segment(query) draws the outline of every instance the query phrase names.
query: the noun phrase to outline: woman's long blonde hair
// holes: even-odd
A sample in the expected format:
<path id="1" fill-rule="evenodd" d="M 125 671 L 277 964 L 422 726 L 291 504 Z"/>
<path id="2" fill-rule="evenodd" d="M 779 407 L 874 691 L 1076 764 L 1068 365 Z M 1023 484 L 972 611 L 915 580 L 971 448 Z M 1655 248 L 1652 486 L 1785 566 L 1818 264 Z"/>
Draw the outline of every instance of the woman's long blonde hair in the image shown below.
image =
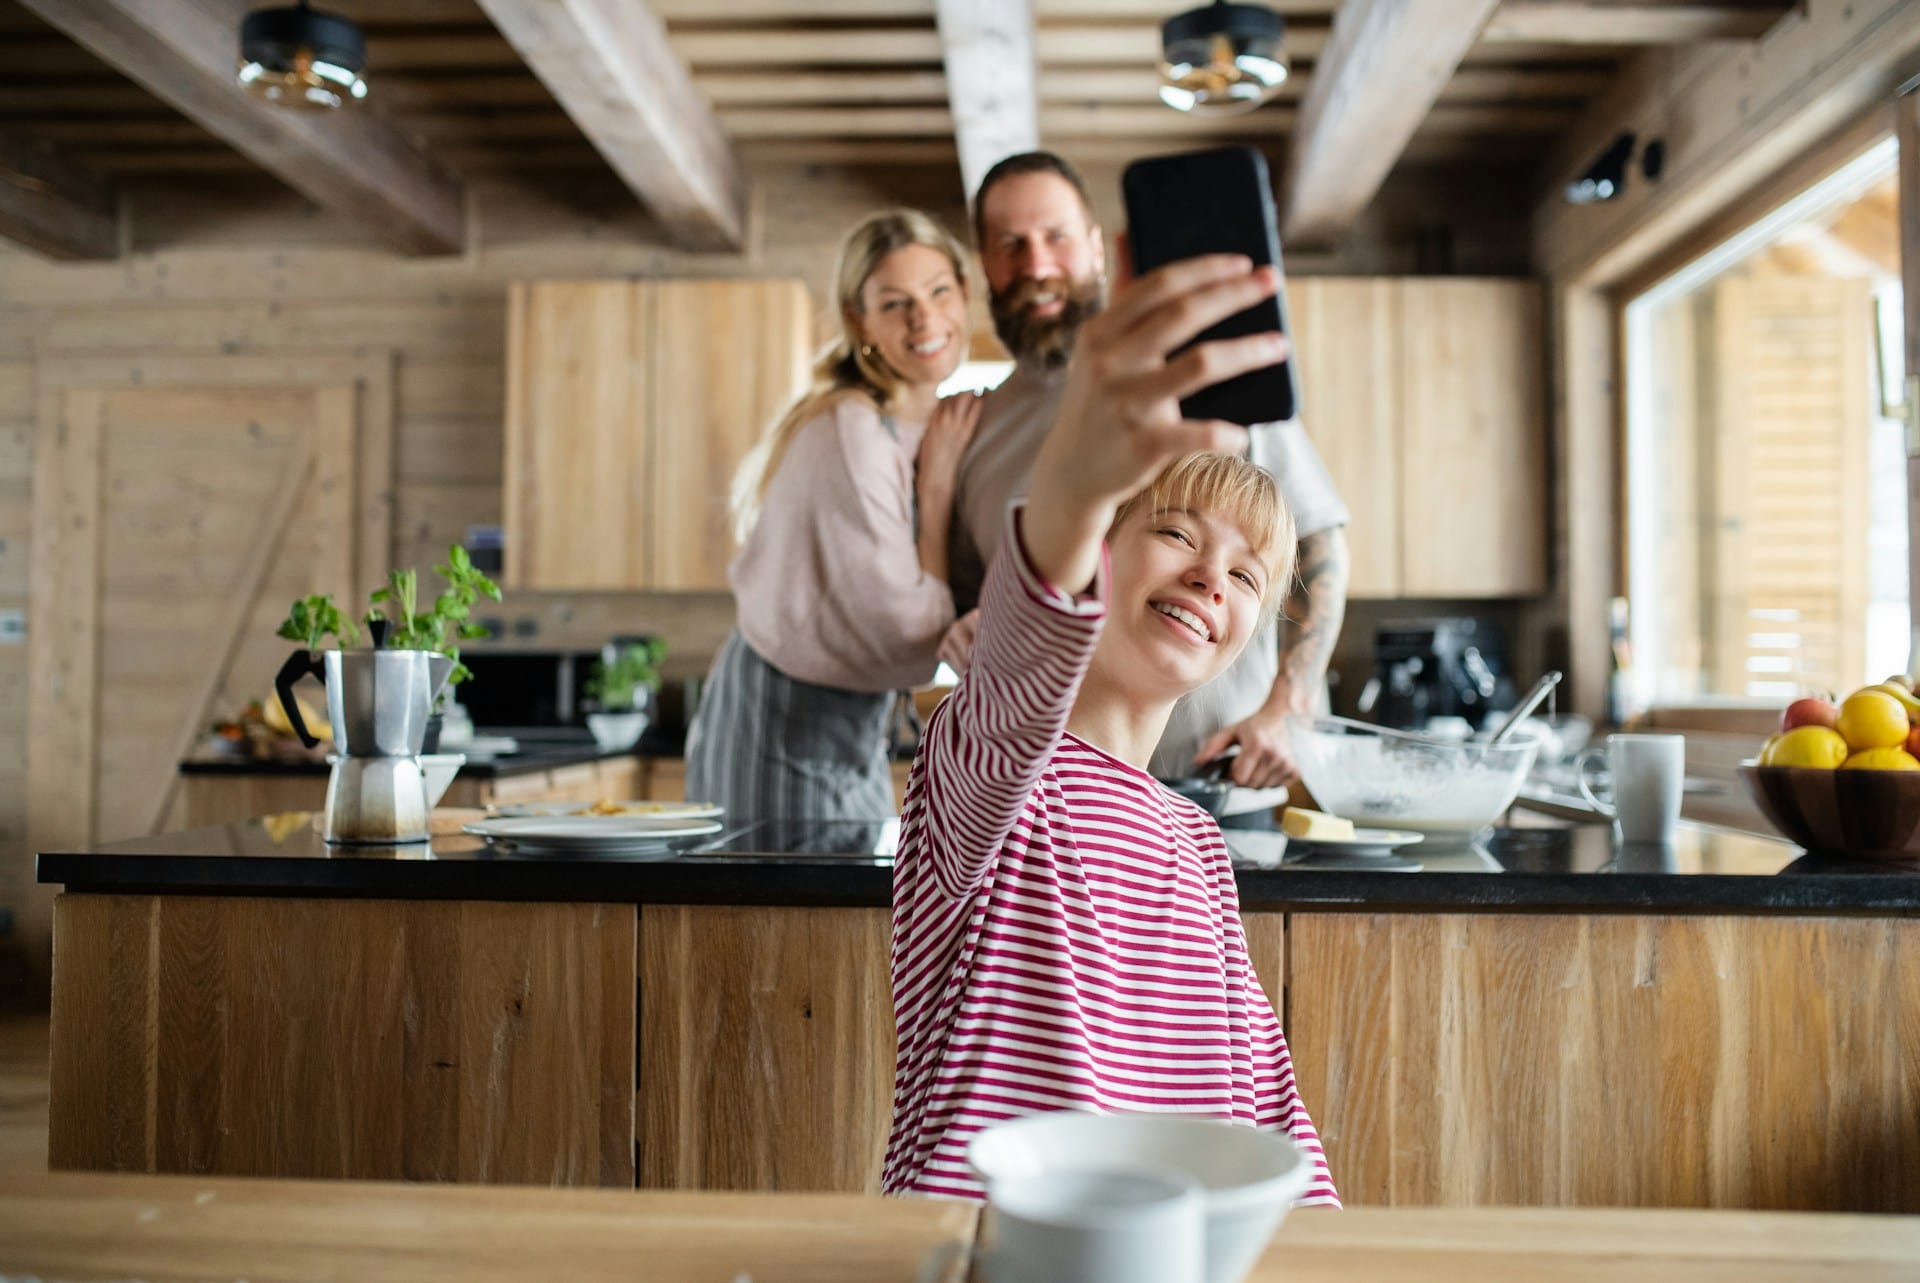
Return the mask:
<path id="1" fill-rule="evenodd" d="M 881 261 L 892 252 L 911 245 L 922 245 L 944 254 L 963 290 L 966 284 L 965 253 L 958 240 L 929 215 L 917 209 L 897 208 L 870 215 L 846 234 L 839 251 L 833 279 L 839 335 L 815 357 L 809 389 L 765 431 L 735 473 L 731 488 L 731 507 L 736 541 L 744 543 L 754 524 L 768 486 L 797 430 L 836 400 L 849 395 L 867 395 L 883 412 L 893 408 L 903 382 L 877 350 L 862 344 L 854 319 L 863 313 L 861 290 Z"/>

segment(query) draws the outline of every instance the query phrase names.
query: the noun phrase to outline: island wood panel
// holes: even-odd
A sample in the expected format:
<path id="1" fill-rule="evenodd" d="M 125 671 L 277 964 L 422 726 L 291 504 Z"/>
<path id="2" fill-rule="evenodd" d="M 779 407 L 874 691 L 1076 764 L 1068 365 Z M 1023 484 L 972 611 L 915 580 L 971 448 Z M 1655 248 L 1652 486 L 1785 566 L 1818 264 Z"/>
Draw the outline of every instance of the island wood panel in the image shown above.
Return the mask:
<path id="1" fill-rule="evenodd" d="M 635 913 L 630 906 L 599 905 L 67 895 L 56 900 L 49 1157 L 54 1168 L 168 1173 L 632 1186 L 633 1180 Z"/>
<path id="2" fill-rule="evenodd" d="M 1400 448 L 1398 287 L 1394 280 L 1378 278 L 1297 278 L 1287 281 L 1287 307 L 1301 390 L 1300 420 L 1351 513 L 1346 533 L 1351 559 L 1348 593 L 1353 598 L 1394 598 L 1401 594 L 1401 533 L 1404 519 Z"/>
<path id="3" fill-rule="evenodd" d="M 1286 976 L 1286 916 L 1277 912 L 1251 912 L 1243 915 L 1242 920 L 1250 958 L 1259 983 L 1277 1015 L 1284 1019 Z"/>
<path id="4" fill-rule="evenodd" d="M 1540 288 L 1537 282 L 1411 278 L 1399 282 L 1401 351 L 1400 413 L 1403 451 L 1402 594 L 1410 598 L 1535 596 L 1547 590 L 1547 430 Z"/>
<path id="5" fill-rule="evenodd" d="M 1920 1212 L 1920 920 L 1849 918 L 1301 914 L 1289 920 L 1288 1033 L 1302 1097 L 1318 1125 L 1334 1180 L 1349 1204 L 1546 1204 Z"/>
<path id="6" fill-rule="evenodd" d="M 642 908 L 640 966 L 639 1167 L 642 1188 L 876 1192 L 890 1119 L 895 1047 L 889 975 L 890 911 L 885 910 L 652 906 Z"/>

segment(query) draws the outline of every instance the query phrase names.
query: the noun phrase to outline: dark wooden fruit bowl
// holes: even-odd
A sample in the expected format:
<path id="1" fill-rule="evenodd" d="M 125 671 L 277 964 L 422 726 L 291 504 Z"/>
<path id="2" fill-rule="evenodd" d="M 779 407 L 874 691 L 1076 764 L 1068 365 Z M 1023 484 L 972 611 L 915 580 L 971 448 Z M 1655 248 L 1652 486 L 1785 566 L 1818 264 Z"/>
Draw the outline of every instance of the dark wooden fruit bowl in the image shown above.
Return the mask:
<path id="1" fill-rule="evenodd" d="M 1738 769 L 1760 811 L 1783 835 L 1811 853 L 1920 865 L 1920 772 L 1772 767 L 1748 763 Z"/>

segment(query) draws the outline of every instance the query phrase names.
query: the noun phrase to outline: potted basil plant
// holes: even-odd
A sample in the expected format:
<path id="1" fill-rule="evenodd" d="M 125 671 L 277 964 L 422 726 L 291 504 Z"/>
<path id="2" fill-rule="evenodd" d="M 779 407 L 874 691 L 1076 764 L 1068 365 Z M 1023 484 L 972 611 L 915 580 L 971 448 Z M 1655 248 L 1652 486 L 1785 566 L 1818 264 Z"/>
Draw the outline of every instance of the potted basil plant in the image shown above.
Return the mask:
<path id="1" fill-rule="evenodd" d="M 631 747 L 646 730 L 652 698 L 660 683 L 658 667 L 665 654 L 664 643 L 654 637 L 644 640 L 605 647 L 585 685 L 585 693 L 597 704 L 597 710 L 588 714 L 587 723 L 596 742 L 603 750 L 614 751 Z"/>
<path id="2" fill-rule="evenodd" d="M 460 660 L 459 642 L 485 636 L 487 631 L 470 620 L 473 607 L 482 596 L 497 602 L 501 597 L 499 586 L 476 568 L 464 546 L 451 545 L 446 563 L 434 568 L 447 586 L 428 604 L 419 600 L 419 577 L 414 569 L 390 571 L 386 585 L 372 592 L 363 622 L 374 648 L 432 651 L 443 655 L 453 663 L 427 725 L 424 753 L 436 753 L 445 704 L 453 688 L 473 675 Z M 343 615 L 329 595 L 313 595 L 295 602 L 277 635 L 302 643 L 310 653 L 319 651 L 329 635 L 342 647 L 352 647 L 359 639 L 354 622 Z"/>

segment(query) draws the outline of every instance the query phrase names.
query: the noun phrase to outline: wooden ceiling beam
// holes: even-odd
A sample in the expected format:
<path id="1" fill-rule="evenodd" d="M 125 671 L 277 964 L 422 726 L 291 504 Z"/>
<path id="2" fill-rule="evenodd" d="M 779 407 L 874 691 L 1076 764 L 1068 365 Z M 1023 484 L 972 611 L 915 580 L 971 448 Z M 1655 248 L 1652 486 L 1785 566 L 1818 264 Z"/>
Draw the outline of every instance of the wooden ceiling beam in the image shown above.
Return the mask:
<path id="1" fill-rule="evenodd" d="M 1282 242 L 1321 245 L 1332 243 L 1373 198 L 1421 124 L 1426 120 L 1496 7 L 1496 0 L 1346 0 L 1336 15 L 1330 41 L 1316 64 L 1314 79 L 1303 102 L 1279 191 Z"/>
<path id="2" fill-rule="evenodd" d="M 1759 7 L 1721 4 L 1584 3 L 1579 0 L 1509 0 L 1496 11 L 1482 35 L 1489 42 L 1531 42 L 1604 46 L 1681 44 L 1714 39 L 1753 39 L 1763 34 L 1795 7 L 1789 3 Z"/>
<path id="3" fill-rule="evenodd" d="M 964 191 L 969 200 L 992 165 L 1009 155 L 1038 149 L 1040 133 L 1032 0 L 938 0 L 938 27 Z"/>
<path id="4" fill-rule="evenodd" d="M 22 0 L 28 9 L 318 205 L 377 232 L 385 241 L 408 253 L 440 254 L 461 252 L 465 242 L 463 189 L 392 121 L 361 103 L 331 114 L 299 112 L 269 105 L 242 92 L 234 81 L 240 7 L 222 0 Z"/>
<path id="5" fill-rule="evenodd" d="M 0 236 L 51 257 L 68 260 L 96 260 L 117 258 L 120 247 L 118 201 L 109 179 L 57 153 L 50 146 L 0 131 Z"/>
<path id="6" fill-rule="evenodd" d="M 718 119 L 694 86 L 689 68 L 669 43 L 664 22 L 639 0 L 576 0 L 556 5 L 537 0 L 480 0 L 484 10 L 605 159 L 678 245 L 693 250 L 740 251 L 747 241 L 749 184 Z"/>

